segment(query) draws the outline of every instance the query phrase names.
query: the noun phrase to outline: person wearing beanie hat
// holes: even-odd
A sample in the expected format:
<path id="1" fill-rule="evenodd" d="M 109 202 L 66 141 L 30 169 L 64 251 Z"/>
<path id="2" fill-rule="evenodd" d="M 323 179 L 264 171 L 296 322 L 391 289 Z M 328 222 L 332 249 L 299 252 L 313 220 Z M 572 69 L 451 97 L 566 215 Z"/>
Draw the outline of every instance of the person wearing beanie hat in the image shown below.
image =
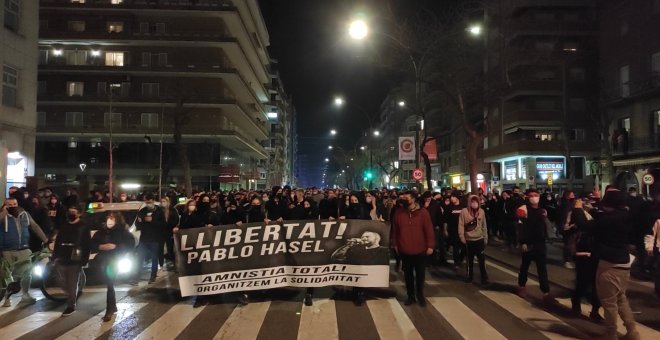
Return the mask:
<path id="1" fill-rule="evenodd" d="M 632 226 L 631 217 L 625 205 L 625 193 L 615 188 L 608 188 L 602 198 L 599 211 L 595 213 L 593 220 L 587 220 L 585 214 L 576 214 L 576 220 L 578 224 L 582 225 L 593 234 L 595 241 L 594 253 L 599 260 L 596 275 L 596 288 L 599 300 L 604 310 L 606 332 L 603 336 L 604 339 L 617 339 L 617 321 L 620 316 L 627 330 L 626 339 L 641 339 L 640 335 L 636 328 L 636 324 L 633 314 L 626 297 L 626 292 L 630 276 L 630 269 L 635 257 L 630 254 L 629 249 Z M 581 208 L 581 200 L 577 200 L 575 208 Z"/>

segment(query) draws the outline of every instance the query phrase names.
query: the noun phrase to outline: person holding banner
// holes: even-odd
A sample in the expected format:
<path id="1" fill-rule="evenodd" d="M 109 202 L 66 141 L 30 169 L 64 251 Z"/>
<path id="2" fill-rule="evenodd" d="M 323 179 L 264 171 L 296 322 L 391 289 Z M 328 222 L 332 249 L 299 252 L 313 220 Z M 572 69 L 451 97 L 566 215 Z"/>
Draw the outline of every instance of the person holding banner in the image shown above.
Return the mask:
<path id="1" fill-rule="evenodd" d="M 435 236 L 430 215 L 426 209 L 422 209 L 416 201 L 418 194 L 414 191 L 406 191 L 401 196 L 399 203 L 405 208 L 397 209 L 394 214 L 392 222 L 391 244 L 393 244 L 396 251 L 402 259 L 406 288 L 408 297 L 404 304 L 409 305 L 417 303 L 422 307 L 426 306 L 426 302 L 424 298 L 424 288 L 426 264 L 428 256 L 432 255 L 435 247 Z"/>

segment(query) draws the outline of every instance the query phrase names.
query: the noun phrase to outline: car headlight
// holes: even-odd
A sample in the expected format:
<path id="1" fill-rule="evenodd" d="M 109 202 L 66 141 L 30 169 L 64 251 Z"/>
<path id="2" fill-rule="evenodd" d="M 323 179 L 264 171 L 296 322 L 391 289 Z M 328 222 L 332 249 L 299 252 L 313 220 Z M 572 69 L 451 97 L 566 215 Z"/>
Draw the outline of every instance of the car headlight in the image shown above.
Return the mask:
<path id="1" fill-rule="evenodd" d="M 124 274 L 128 273 L 132 270 L 133 264 L 130 258 L 126 257 L 122 257 L 117 263 L 117 268 L 118 274 Z"/>
<path id="2" fill-rule="evenodd" d="M 33 275 L 37 276 L 38 277 L 42 277 L 43 275 L 44 269 L 42 265 L 38 264 L 34 266 L 32 270 Z"/>

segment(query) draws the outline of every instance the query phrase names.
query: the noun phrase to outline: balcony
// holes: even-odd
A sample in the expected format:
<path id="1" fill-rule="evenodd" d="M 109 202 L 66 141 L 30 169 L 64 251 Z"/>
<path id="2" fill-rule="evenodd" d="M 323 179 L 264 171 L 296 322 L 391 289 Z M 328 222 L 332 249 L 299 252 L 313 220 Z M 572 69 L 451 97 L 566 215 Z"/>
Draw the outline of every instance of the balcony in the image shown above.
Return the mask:
<path id="1" fill-rule="evenodd" d="M 92 40 L 98 44 L 110 43 L 128 46 L 135 45 L 144 45 L 144 42 L 162 42 L 162 44 L 177 42 L 184 42 L 188 44 L 195 42 L 234 43 L 238 40 L 222 32 L 206 31 L 186 31 L 150 32 L 146 33 L 140 32 L 133 32 L 129 29 L 125 28 L 122 32 L 92 31 L 77 32 L 65 31 L 42 30 L 39 36 L 41 43 L 56 43 L 66 41 Z"/>
<path id="2" fill-rule="evenodd" d="M 484 150 L 484 162 L 494 162 L 500 159 L 509 157 L 526 155 L 531 156 L 536 155 L 540 156 L 547 155 L 559 155 L 563 154 L 562 141 L 558 140 L 549 141 L 535 140 L 517 140 L 507 142 Z M 588 155 L 595 156 L 600 156 L 600 144 L 588 141 L 581 142 L 571 142 L 571 151 L 574 156 L 586 156 Z"/>
<path id="3" fill-rule="evenodd" d="M 562 84 L 561 80 L 555 79 L 522 79 L 513 79 L 513 84 L 503 99 L 508 100 L 523 96 L 536 96 L 540 95 L 547 96 L 558 96 L 562 95 Z"/>
<path id="4" fill-rule="evenodd" d="M 196 1 L 188 0 L 125 0 L 120 4 L 111 4 L 110 0 L 86 0 L 85 3 L 71 3 L 70 1 L 54 0 L 40 0 L 40 8 L 70 8 L 117 9 L 144 9 L 167 10 L 180 10 L 217 11 L 234 11 L 235 7 L 232 0 L 200 0 Z"/>
<path id="5" fill-rule="evenodd" d="M 192 75 L 199 76 L 218 75 L 233 75 L 237 76 L 237 71 L 221 61 L 214 63 L 196 63 L 192 62 L 186 65 L 152 65 L 146 66 L 129 64 L 124 66 L 105 66 L 100 59 L 96 63 L 92 58 L 92 62 L 84 65 L 66 65 L 62 57 L 61 62 L 55 61 L 48 64 L 39 65 L 39 74 L 108 74 L 117 73 L 123 75 L 151 75 L 159 73 L 165 73 L 169 76 L 179 76 L 183 77 Z"/>
<path id="6" fill-rule="evenodd" d="M 505 112 L 502 117 L 502 125 L 503 130 L 514 128 L 521 125 L 530 126 L 562 126 L 562 113 L 557 110 L 540 110 L 523 109 L 509 112 Z"/>
<path id="7" fill-rule="evenodd" d="M 506 38 L 509 42 L 519 38 L 527 36 L 542 37 L 571 36 L 588 36 L 597 34 L 597 25 L 595 22 L 583 21 L 542 21 L 525 19 L 525 20 L 512 21 L 507 27 L 512 33 Z"/>
<path id="8" fill-rule="evenodd" d="M 660 72 L 655 72 L 640 80 L 632 81 L 616 87 L 603 90 L 604 98 L 605 103 L 612 106 L 626 105 L 637 99 L 644 99 L 651 96 L 657 96 L 660 92 Z"/>
<path id="9" fill-rule="evenodd" d="M 620 142 L 612 142 L 611 146 L 613 155 L 615 159 L 622 159 L 633 156 L 639 156 L 649 154 L 657 155 L 660 148 L 660 134 L 650 135 L 652 136 L 622 138 Z"/>
<path id="10" fill-rule="evenodd" d="M 596 6 L 596 0 L 511 0 L 509 3 L 513 16 L 517 16 L 526 11 L 532 9 L 572 9 L 592 7 Z"/>

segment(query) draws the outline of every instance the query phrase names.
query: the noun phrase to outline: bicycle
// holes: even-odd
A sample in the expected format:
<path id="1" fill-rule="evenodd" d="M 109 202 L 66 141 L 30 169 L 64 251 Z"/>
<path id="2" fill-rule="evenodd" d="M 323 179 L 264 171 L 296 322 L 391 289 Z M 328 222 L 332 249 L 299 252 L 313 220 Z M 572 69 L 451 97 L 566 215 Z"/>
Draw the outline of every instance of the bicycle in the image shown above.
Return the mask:
<path id="1" fill-rule="evenodd" d="M 0 301 L 7 294 L 7 299 L 21 290 L 20 281 L 26 276 L 32 274 L 41 280 L 39 287 L 44 296 L 52 301 L 62 302 L 67 300 L 68 296 L 61 287 L 64 279 L 56 268 L 54 263 L 51 259 L 51 250 L 45 247 L 42 251 L 35 252 L 30 255 L 30 268 L 22 273 L 20 280 L 15 281 L 12 273 L 16 265 L 20 265 L 24 262 L 10 263 L 2 257 L 0 257 L 0 282 L 2 285 L 0 288 Z M 81 297 L 86 281 L 86 275 L 82 269 L 78 281 L 78 291 L 77 298 Z"/>

